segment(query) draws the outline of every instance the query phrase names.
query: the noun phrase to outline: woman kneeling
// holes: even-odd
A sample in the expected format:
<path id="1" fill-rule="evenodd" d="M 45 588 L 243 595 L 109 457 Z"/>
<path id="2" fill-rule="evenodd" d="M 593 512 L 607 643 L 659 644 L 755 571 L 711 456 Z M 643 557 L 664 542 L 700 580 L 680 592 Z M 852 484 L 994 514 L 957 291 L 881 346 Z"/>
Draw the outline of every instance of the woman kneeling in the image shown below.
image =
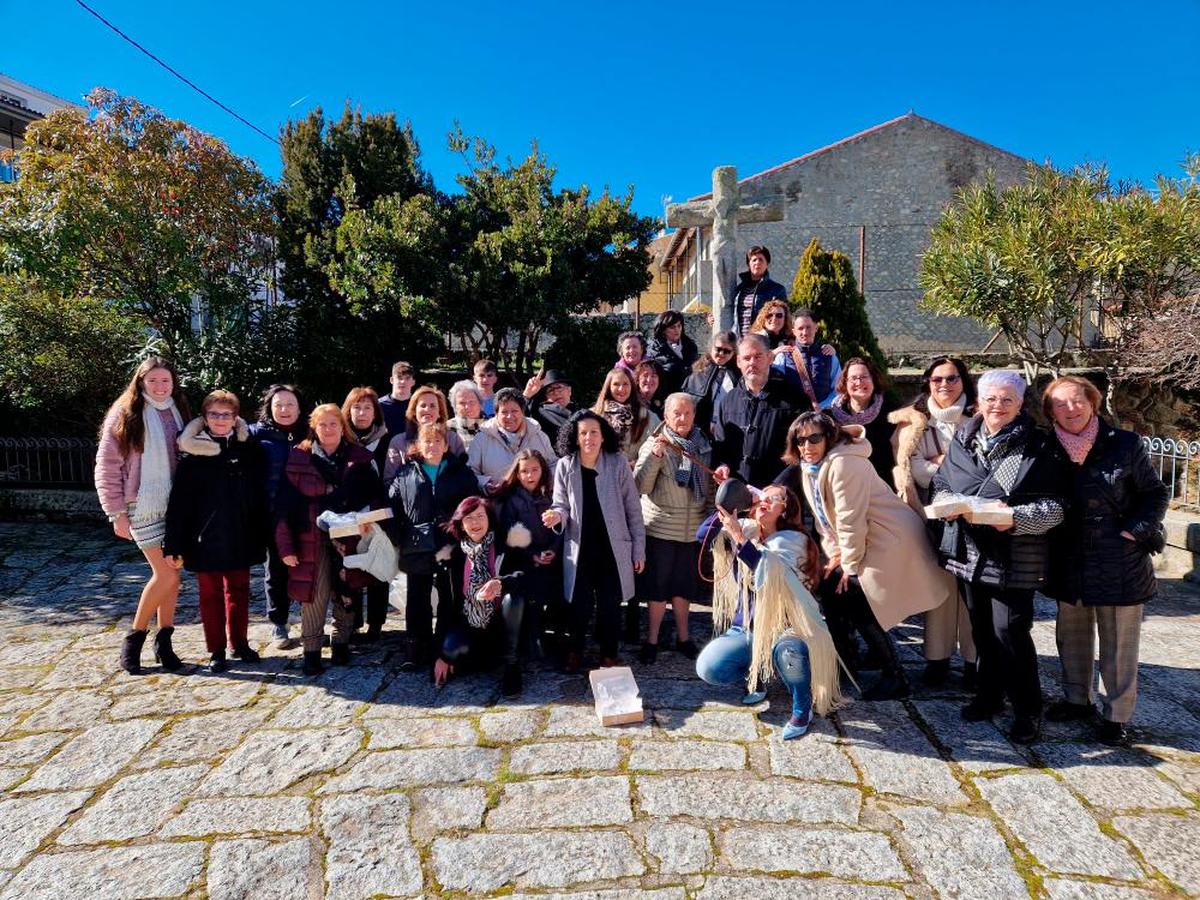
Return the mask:
<path id="1" fill-rule="evenodd" d="M 524 573 L 510 571 L 499 540 L 492 505 L 481 497 L 469 497 L 458 504 L 446 528 L 456 542 L 440 581 L 435 642 L 440 654 L 434 665 L 434 680 L 440 687 L 457 669 L 467 665 L 478 669 L 491 668 L 498 660 L 504 663 L 500 689 L 505 696 L 515 696 L 521 692 L 522 678 L 519 651 L 525 601 L 521 589 Z"/>
<path id="2" fill-rule="evenodd" d="M 819 580 L 816 546 L 804 533 L 799 498 L 783 485 L 766 487 L 753 510 L 754 520 L 740 520 L 722 508 L 701 526 L 697 538 L 704 543 L 720 521 L 722 528 L 713 545 L 715 572 L 713 610 L 715 631 L 722 632 L 703 648 L 696 663 L 697 675 L 707 683 L 722 685 L 746 683 L 748 692 L 742 701 L 749 705 L 761 701 L 766 693 L 758 689 L 777 671 L 792 695 L 792 714 L 782 733 L 785 740 L 796 738 L 808 731 L 813 708 L 824 716 L 841 701 L 838 672 L 839 660 L 830 635 L 808 587 Z"/>

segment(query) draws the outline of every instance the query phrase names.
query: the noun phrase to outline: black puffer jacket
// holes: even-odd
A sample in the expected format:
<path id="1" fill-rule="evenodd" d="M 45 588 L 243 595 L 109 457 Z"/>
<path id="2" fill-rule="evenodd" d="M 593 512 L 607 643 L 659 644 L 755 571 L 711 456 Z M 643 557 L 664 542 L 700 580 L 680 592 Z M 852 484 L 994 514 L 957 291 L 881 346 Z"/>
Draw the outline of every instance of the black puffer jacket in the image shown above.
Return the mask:
<path id="1" fill-rule="evenodd" d="M 1132 605 L 1142 603 L 1156 595 L 1157 584 L 1146 542 L 1156 534 L 1168 507 L 1168 489 L 1155 471 L 1140 437 L 1132 432 L 1115 429 L 1101 419 L 1096 440 L 1082 466 L 1063 461 L 1071 472 L 1068 513 L 1064 524 L 1052 533 L 1052 579 L 1046 593 L 1060 601 L 1088 605 Z M 1136 543 L 1120 536 L 1123 530 L 1135 535 Z"/>
<path id="2" fill-rule="evenodd" d="M 961 518 L 944 524 L 938 555 L 948 572 L 964 580 L 1003 589 L 1041 589 L 1049 578 L 1049 536 L 1045 533 L 1062 518 L 1063 496 L 1069 475 L 1062 466 L 1063 458 L 1054 439 L 1035 426 L 1029 415 L 1021 414 L 1010 427 L 1021 429 L 1010 449 L 1022 455 L 1011 490 L 1006 490 L 977 459 L 973 446 L 983 418 L 977 415 L 960 427 L 933 480 L 932 493 L 935 499 L 944 492 L 1001 500 L 1011 507 L 1040 504 L 1046 509 L 1040 516 L 1053 524 L 1038 523 L 1034 533 L 1016 533 L 1019 528 L 1001 532 L 990 525 L 973 525 Z"/>
<path id="3" fill-rule="evenodd" d="M 221 571 L 247 569 L 263 560 L 267 531 L 266 499 L 262 489 L 265 467 L 261 447 L 245 440 L 245 425 L 239 421 L 242 439 L 216 439 L 189 426 L 181 436 L 180 447 L 186 455 L 179 462 L 173 483 L 165 521 L 164 556 L 182 556 L 186 569 L 196 572 Z"/>
<path id="4" fill-rule="evenodd" d="M 394 518 L 385 522 L 384 527 L 399 550 L 402 571 L 412 574 L 429 574 L 435 570 L 435 552 L 405 553 L 406 548 L 421 542 L 421 531 L 432 532 L 435 551 L 449 544 L 451 540 L 443 528 L 462 499 L 480 494 L 477 478 L 460 458 L 446 454 L 444 467 L 434 482 L 430 480 L 418 460 L 412 459 L 400 467 L 390 485 L 389 496 Z"/>
<path id="5" fill-rule="evenodd" d="M 673 351 L 665 339 L 653 338 L 649 343 L 646 353 L 647 358 L 656 361 L 662 369 L 662 375 L 659 396 L 664 398 L 670 394 L 680 391 L 699 355 L 697 344 L 684 333 L 681 338 L 682 358 Z"/>

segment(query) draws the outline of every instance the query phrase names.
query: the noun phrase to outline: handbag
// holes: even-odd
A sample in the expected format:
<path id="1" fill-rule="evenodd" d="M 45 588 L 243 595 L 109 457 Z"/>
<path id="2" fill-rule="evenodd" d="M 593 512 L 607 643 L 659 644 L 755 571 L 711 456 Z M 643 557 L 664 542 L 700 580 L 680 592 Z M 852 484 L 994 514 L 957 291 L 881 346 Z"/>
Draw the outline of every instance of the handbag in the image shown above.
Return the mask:
<path id="1" fill-rule="evenodd" d="M 427 553 L 431 554 L 437 551 L 438 547 L 435 523 L 427 522 L 411 525 L 397 549 L 401 557 L 407 557 Z"/>

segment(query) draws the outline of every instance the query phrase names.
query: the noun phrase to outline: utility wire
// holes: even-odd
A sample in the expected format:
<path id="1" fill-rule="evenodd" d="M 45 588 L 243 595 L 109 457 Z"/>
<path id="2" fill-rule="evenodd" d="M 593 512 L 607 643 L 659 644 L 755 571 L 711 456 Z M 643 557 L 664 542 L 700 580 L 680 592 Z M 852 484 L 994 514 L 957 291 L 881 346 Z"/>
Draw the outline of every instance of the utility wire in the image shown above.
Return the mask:
<path id="1" fill-rule="evenodd" d="M 257 126 L 201 88 L 185 76 L 126 34 L 96 11 L 81 0 L 75 0 L 78 5 L 123 39 L 170 73 L 224 111 L 266 139 L 278 145 L 280 141 Z"/>

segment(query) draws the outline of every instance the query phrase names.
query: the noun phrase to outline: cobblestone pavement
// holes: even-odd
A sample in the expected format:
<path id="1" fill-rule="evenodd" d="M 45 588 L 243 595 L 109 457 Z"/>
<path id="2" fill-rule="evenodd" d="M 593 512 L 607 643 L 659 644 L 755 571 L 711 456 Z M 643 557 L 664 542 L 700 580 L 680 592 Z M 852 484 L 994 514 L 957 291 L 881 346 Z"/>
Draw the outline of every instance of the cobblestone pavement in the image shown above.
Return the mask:
<path id="1" fill-rule="evenodd" d="M 0 525 L 0 898 L 214 897 L 540 896 L 684 898 L 832 897 L 1139 898 L 1200 893 L 1200 595 L 1170 582 L 1145 623 L 1135 747 L 1116 751 L 1090 742 L 1082 726 L 1048 726 L 1046 740 L 1030 750 L 1011 745 L 995 725 L 960 722 L 961 684 L 919 692 L 912 701 L 849 705 L 797 742 L 778 740 L 788 703 L 778 690 L 756 708 L 741 708 L 737 693 L 705 687 L 676 653 L 663 652 L 656 667 L 635 667 L 649 711 L 644 724 L 605 729 L 595 720 L 585 679 L 534 668 L 519 701 L 501 700 L 492 675 L 466 677 L 437 692 L 419 675 L 399 673 L 395 624 L 382 644 L 314 682 L 299 675 L 299 651 L 270 651 L 259 610 L 251 630 L 265 661 L 218 676 L 119 673 L 116 653 L 147 569 L 134 552 L 94 526 Z M 186 579 L 176 646 L 189 662 L 205 659 L 192 578 Z M 1047 694 L 1057 689 L 1051 606 L 1044 606 L 1036 630 Z M 904 654 L 918 675 L 919 628 L 905 626 Z"/>

